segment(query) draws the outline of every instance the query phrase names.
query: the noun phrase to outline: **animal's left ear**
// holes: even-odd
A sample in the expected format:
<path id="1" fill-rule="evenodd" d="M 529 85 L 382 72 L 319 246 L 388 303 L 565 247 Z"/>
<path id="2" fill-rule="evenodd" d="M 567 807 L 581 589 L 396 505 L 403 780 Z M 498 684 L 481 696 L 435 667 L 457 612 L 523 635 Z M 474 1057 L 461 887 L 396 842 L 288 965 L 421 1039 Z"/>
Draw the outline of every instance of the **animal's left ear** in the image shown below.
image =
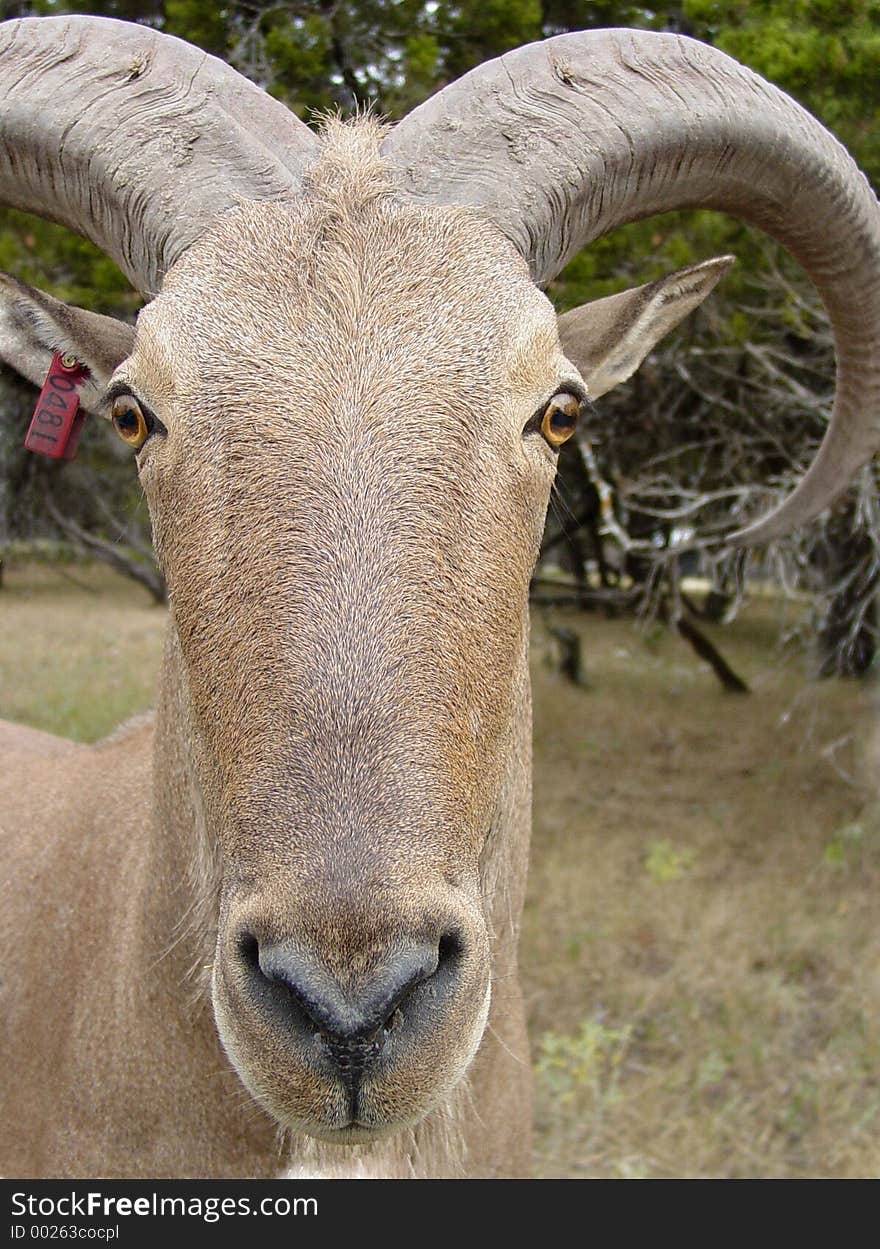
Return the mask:
<path id="1" fill-rule="evenodd" d="M 736 260 L 731 256 L 723 256 L 680 270 L 651 283 L 583 305 L 559 317 L 559 332 L 564 353 L 581 372 L 591 398 L 595 399 L 630 377 L 655 345 L 704 300 Z"/>
<path id="2" fill-rule="evenodd" d="M 91 377 L 81 386 L 80 399 L 83 407 L 92 412 L 96 410 L 110 376 L 134 348 L 134 328 L 127 324 L 62 302 L 4 273 L 0 273 L 0 358 L 37 386 L 41 388 L 55 352 L 73 355 L 88 367 Z"/>

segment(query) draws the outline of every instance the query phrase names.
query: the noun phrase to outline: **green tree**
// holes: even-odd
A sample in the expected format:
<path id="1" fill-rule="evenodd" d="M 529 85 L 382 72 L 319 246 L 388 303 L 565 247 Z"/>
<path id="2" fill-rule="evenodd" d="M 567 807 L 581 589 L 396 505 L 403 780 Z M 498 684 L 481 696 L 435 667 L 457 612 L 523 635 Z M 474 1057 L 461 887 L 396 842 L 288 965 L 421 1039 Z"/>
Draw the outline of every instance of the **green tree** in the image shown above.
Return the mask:
<path id="1" fill-rule="evenodd" d="M 788 91 L 836 132 L 877 185 L 880 177 L 880 0 L 686 0 L 657 9 L 624 3 L 563 0 L 231 0 L 89 0 L 0 0 L 0 16 L 82 12 L 138 20 L 184 38 L 227 60 L 310 122 L 330 107 L 350 111 L 369 102 L 394 121 L 440 87 L 484 61 L 521 44 L 570 30 L 618 26 L 677 31 L 716 45 Z M 748 342 L 766 342 L 786 334 L 807 366 L 828 370 L 828 352 L 804 326 L 798 287 L 754 287 L 753 274 L 768 267 L 791 273 L 777 253 L 739 223 L 714 213 L 671 214 L 625 227 L 587 249 L 550 285 L 549 293 L 561 310 L 720 252 L 733 251 L 742 261 L 712 303 L 713 334 L 725 350 L 741 353 L 741 373 Z M 116 267 L 89 244 L 55 226 L 9 211 L 0 213 L 0 266 L 64 299 L 114 315 L 133 317 L 139 302 Z M 13 494 L 40 472 L 72 475 L 73 469 L 29 470 L 5 434 L 0 465 L 7 514 L 14 510 Z M 646 433 L 606 452 L 610 466 L 641 451 L 646 459 L 681 433 L 668 420 L 664 432 Z M 129 482 L 93 430 L 82 451 L 82 470 Z M 2 420 L 20 422 L 24 393 L 6 378 Z M 756 304 L 771 314 L 759 322 L 738 310 L 742 302 Z M 709 489 L 705 468 L 713 462 L 696 447 L 690 454 Z M 107 524 L 85 506 L 76 523 Z M 124 508 L 125 488 L 113 486 L 114 514 Z M 77 492 L 64 490 L 65 506 L 77 511 Z"/>

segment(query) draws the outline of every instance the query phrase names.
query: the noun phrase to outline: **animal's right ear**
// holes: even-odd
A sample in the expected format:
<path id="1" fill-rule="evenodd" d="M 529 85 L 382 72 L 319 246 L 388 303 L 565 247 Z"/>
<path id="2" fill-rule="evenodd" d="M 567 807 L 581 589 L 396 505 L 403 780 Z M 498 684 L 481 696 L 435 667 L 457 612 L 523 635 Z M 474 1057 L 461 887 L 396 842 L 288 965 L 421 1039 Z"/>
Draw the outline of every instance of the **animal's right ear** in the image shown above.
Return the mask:
<path id="1" fill-rule="evenodd" d="M 96 412 L 109 378 L 121 362 L 132 353 L 134 345 L 134 328 L 128 324 L 66 304 L 5 274 L 0 272 L 0 359 L 41 388 L 55 353 L 72 354 L 89 368 L 90 376 L 82 386 L 79 395 L 82 406 L 90 412 Z"/>

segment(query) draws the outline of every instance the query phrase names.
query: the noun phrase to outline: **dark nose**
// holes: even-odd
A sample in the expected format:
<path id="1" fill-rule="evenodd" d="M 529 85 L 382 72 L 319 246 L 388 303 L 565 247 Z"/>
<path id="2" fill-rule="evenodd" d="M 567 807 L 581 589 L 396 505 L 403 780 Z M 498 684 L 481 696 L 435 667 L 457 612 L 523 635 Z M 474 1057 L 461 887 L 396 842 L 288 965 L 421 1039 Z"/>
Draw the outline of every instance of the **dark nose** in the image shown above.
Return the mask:
<path id="1" fill-rule="evenodd" d="M 247 937 L 241 946 L 258 991 L 271 999 L 273 1010 L 288 1029 L 299 1035 L 301 1040 L 314 1039 L 344 1078 L 355 1079 L 380 1055 L 390 1036 L 404 1024 L 419 987 L 442 971 L 446 971 L 457 958 L 457 942 L 454 937 L 433 941 L 403 940 L 396 943 L 374 967 L 342 985 L 313 952 L 294 942 L 263 944 Z M 447 975 L 441 975 L 437 980 L 445 982 Z"/>

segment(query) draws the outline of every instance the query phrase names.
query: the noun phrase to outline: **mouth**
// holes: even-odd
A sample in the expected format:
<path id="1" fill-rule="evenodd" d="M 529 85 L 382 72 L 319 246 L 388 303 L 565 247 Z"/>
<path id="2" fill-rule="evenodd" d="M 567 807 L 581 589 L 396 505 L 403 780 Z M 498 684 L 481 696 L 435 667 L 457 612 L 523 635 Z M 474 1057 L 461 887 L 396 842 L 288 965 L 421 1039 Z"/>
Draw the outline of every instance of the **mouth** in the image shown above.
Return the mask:
<path id="1" fill-rule="evenodd" d="M 414 1128 L 441 1103 L 462 1078 L 481 1037 L 488 1008 L 488 991 L 483 1011 L 451 1070 L 442 1071 L 442 1054 L 434 1049 L 432 1062 L 414 1065 L 412 1048 L 398 1058 L 394 1052 L 374 1056 L 373 1061 L 361 1063 L 368 1055 L 347 1055 L 349 1066 L 343 1065 L 338 1055 L 328 1063 L 325 1044 L 313 1036 L 312 1045 L 283 1057 L 275 1046 L 273 1050 L 283 1062 L 272 1061 L 271 1069 L 253 1060 L 254 1046 L 239 1047 L 234 1022 L 220 1010 L 218 1020 L 221 1042 L 241 1081 L 256 1100 L 282 1127 L 337 1146 L 353 1146 L 374 1143 Z M 407 1083 L 402 1089 L 394 1086 L 402 1073 Z M 393 1035 L 387 1051 L 397 1050 Z M 443 1078 L 437 1080 L 437 1067 Z"/>
<path id="2" fill-rule="evenodd" d="M 355 1145 L 373 1142 L 384 1139 L 411 1125 L 406 1123 L 372 1124 L 354 1119 L 346 1125 L 319 1127 L 310 1126 L 309 1133 L 312 1137 L 334 1144 L 343 1145 Z"/>

